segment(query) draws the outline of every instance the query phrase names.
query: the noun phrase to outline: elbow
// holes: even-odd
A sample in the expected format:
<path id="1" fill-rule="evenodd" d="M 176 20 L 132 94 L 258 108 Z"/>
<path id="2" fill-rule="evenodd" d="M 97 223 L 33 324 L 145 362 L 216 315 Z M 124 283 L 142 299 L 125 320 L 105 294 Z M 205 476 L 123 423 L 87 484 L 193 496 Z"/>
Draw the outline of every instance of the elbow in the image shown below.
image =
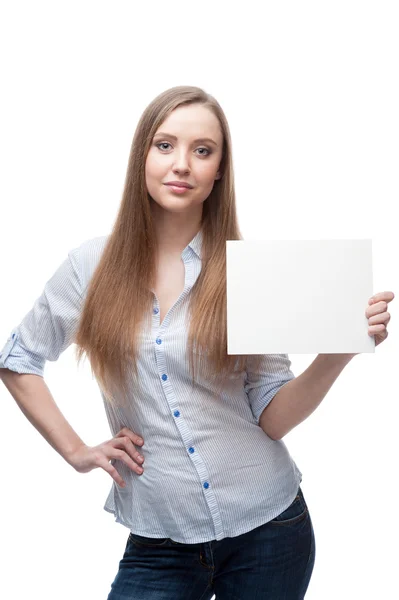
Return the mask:
<path id="1" fill-rule="evenodd" d="M 278 441 L 284 436 L 280 435 L 277 431 L 273 430 L 271 426 L 270 419 L 267 418 L 266 414 L 266 410 L 265 408 L 259 419 L 259 425 L 267 436 L 274 441 Z"/>
<path id="2" fill-rule="evenodd" d="M 271 440 L 276 441 L 280 441 L 282 437 L 276 434 L 262 428 L 264 432 Z"/>
<path id="3" fill-rule="evenodd" d="M 266 434 L 274 441 L 279 441 L 281 440 L 283 436 L 278 435 L 274 434 Z"/>

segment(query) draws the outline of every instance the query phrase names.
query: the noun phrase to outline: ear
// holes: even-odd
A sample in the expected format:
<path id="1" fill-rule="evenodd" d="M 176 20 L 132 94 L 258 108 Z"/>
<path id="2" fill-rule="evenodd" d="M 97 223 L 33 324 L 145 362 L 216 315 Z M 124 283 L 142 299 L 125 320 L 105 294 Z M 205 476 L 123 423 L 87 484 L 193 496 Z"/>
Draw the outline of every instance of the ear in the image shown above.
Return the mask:
<path id="1" fill-rule="evenodd" d="M 219 170 L 216 175 L 215 180 L 217 180 L 221 179 L 222 176 Z"/>

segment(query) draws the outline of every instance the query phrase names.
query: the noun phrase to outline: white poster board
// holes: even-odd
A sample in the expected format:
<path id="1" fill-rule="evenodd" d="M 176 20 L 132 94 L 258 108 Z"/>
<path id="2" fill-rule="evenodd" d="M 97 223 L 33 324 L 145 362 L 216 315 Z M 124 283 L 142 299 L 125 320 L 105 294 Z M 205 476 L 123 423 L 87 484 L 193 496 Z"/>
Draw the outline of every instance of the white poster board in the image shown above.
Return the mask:
<path id="1" fill-rule="evenodd" d="M 226 241 L 227 276 L 227 322 L 228 354 L 251 354 L 296 353 L 300 354 L 337 353 L 375 353 L 375 342 L 373 337 L 368 335 L 368 320 L 365 315 L 369 299 L 373 294 L 372 257 L 372 239 L 356 240 L 300 240 Z"/>

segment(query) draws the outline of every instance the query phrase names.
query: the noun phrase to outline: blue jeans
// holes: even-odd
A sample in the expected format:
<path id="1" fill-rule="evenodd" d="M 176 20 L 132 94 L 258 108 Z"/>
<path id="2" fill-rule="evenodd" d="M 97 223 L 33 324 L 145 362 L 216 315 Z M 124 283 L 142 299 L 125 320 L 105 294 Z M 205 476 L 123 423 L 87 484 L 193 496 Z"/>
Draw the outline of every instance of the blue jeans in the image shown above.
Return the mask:
<path id="1" fill-rule="evenodd" d="M 149 538 L 130 533 L 127 542 L 124 554 L 107 600 L 211 600 L 214 595 L 216 600 L 302 600 L 308 587 L 315 561 L 315 540 L 311 517 L 300 486 L 298 494 L 292 504 L 274 519 L 250 531 L 233 538 L 227 537 L 221 540 L 190 544 L 179 543 L 169 538 Z"/>

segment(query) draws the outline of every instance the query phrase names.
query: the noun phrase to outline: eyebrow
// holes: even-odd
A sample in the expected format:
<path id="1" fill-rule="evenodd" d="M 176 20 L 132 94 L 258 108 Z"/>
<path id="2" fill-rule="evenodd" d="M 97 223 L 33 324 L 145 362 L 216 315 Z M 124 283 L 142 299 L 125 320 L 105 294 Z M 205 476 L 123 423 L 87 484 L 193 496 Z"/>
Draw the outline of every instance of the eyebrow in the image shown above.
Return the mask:
<path id="1" fill-rule="evenodd" d="M 215 146 L 219 146 L 218 145 L 215 141 L 210 138 L 200 138 L 195 140 L 194 139 L 194 143 L 205 142 L 209 142 L 215 145 Z M 177 137 L 171 134 L 166 133 L 162 132 L 159 132 L 155 134 L 154 137 L 161 136 L 168 137 L 176 141 L 177 141 Z"/>

